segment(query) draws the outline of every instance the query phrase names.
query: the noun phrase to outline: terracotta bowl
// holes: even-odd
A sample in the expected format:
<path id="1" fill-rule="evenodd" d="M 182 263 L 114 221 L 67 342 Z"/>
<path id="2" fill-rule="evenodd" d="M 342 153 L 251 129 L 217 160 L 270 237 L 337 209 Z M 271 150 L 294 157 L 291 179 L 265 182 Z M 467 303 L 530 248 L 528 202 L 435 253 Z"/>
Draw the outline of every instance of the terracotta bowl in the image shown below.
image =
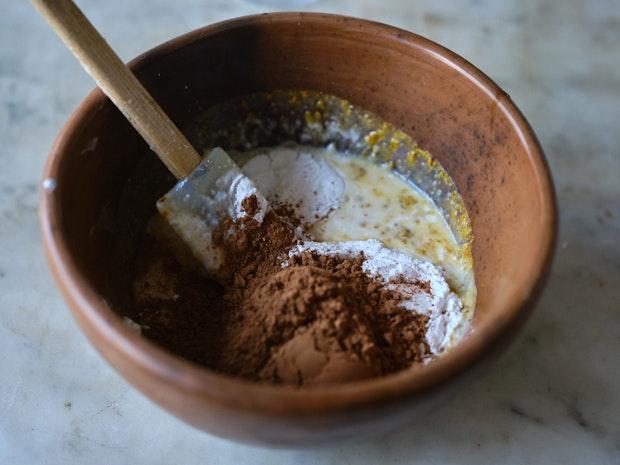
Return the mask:
<path id="1" fill-rule="evenodd" d="M 337 440 L 367 432 L 377 433 L 416 419 L 477 363 L 507 344 L 536 301 L 551 262 L 556 234 L 556 212 L 552 182 L 543 152 L 530 126 L 506 94 L 477 68 L 449 50 L 412 33 L 368 21 L 323 14 L 286 13 L 244 17 L 202 28 L 163 44 L 134 60 L 131 66 L 179 127 L 187 127 L 195 116 L 213 104 L 248 93 L 277 89 L 313 89 L 336 95 L 377 114 L 413 136 L 423 148 L 430 150 L 454 179 L 467 205 L 475 236 L 473 248 L 478 294 L 477 308 L 472 333 L 448 355 L 428 365 L 383 378 L 310 389 L 271 386 L 230 378 L 180 359 L 128 330 L 113 310 L 129 286 L 124 276 L 137 235 L 132 233 L 132 221 L 153 206 L 157 188 L 145 200 L 122 197 L 131 172 L 132 181 L 155 184 L 163 169 L 134 131 L 99 90 L 92 91 L 63 128 L 48 158 L 42 190 L 40 218 L 46 252 L 54 275 L 79 325 L 104 358 L 138 389 L 163 408 L 196 427 L 221 436 L 247 442 L 294 446 Z M 119 204 L 135 201 L 135 214 L 121 214 Z"/>

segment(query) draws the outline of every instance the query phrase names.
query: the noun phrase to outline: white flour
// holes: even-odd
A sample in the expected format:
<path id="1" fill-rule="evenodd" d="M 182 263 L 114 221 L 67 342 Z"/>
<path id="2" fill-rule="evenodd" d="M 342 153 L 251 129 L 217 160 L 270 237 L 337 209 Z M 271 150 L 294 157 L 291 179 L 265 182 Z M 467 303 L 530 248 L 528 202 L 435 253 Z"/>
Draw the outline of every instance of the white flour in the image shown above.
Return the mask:
<path id="1" fill-rule="evenodd" d="M 219 204 L 221 210 L 227 211 L 230 218 L 235 221 L 248 215 L 243 208 L 243 201 L 251 196 L 255 196 L 258 204 L 258 209 L 252 218 L 261 224 L 265 215 L 269 209 L 269 203 L 262 193 L 248 177 L 236 170 L 232 170 L 217 180 L 216 185 L 218 189 L 214 196 L 214 203 Z"/>
<path id="2" fill-rule="evenodd" d="M 339 207 L 346 186 L 343 178 L 330 164 L 326 159 L 314 155 L 311 150 L 306 150 L 302 147 L 295 147 L 279 146 L 271 149 L 254 157 L 243 166 L 242 170 L 253 181 L 257 188 L 268 200 L 273 207 L 284 205 L 290 207 L 295 215 L 304 223 L 312 223 L 328 215 L 330 211 Z"/>
<path id="3" fill-rule="evenodd" d="M 408 310 L 429 316 L 426 338 L 433 354 L 440 354 L 450 345 L 454 332 L 463 321 L 462 304 L 458 297 L 453 293 L 439 269 L 431 263 L 385 247 L 378 240 L 367 240 L 336 243 L 307 241 L 292 248 L 289 252 L 289 256 L 295 256 L 305 251 L 313 251 L 325 256 L 353 257 L 363 253 L 365 258 L 362 268 L 369 276 L 379 278 L 386 283 L 388 288 L 398 291 L 405 297 L 401 305 Z M 418 283 L 428 283 L 430 291 L 423 290 Z"/>

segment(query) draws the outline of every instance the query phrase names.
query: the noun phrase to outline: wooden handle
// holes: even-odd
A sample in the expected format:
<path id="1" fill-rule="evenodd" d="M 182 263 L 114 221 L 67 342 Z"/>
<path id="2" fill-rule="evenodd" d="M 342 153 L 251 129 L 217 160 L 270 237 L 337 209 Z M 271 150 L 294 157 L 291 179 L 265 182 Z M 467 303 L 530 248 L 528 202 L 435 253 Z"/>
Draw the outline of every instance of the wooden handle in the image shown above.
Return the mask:
<path id="1" fill-rule="evenodd" d="M 103 91 L 120 110 L 177 179 L 185 178 L 199 163 L 201 159 L 189 142 L 168 117 L 131 71 L 120 59 L 94 27 L 71 0 L 31 0 L 31 2 Z"/>

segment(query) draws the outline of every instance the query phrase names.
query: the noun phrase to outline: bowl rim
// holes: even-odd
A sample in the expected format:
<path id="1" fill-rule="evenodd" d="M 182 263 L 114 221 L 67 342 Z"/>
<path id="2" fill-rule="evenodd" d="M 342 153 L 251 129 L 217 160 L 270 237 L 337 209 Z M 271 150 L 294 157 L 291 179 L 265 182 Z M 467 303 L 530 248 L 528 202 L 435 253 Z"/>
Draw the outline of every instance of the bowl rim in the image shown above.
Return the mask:
<path id="1" fill-rule="evenodd" d="M 506 93 L 487 76 L 463 58 L 446 48 L 417 34 L 377 22 L 333 14 L 286 12 L 244 16 L 223 21 L 188 32 L 151 49 L 132 60 L 129 65 L 135 70 L 146 67 L 160 58 L 212 35 L 228 30 L 251 26 L 282 23 L 317 24 L 359 29 L 364 28 L 366 34 L 395 41 L 405 46 L 419 49 L 453 68 L 491 97 L 509 120 L 525 149 L 537 176 L 536 180 L 542 200 L 543 212 L 541 220 L 546 226 L 539 243 L 539 253 L 527 288 L 522 290 L 522 301 L 514 299 L 499 316 L 461 341 L 455 350 L 429 364 L 387 376 L 337 385 L 298 388 L 254 382 L 224 375 L 176 356 L 128 329 L 121 319 L 96 292 L 79 272 L 62 231 L 62 214 L 59 190 L 41 187 L 39 217 L 43 243 L 50 268 L 74 316 L 84 328 L 85 322 L 123 357 L 168 385 L 215 403 L 260 414 L 283 415 L 308 415 L 330 411 L 342 411 L 415 397 L 446 384 L 480 360 L 498 344 L 503 335 L 523 322 L 537 299 L 549 273 L 557 237 L 557 211 L 555 194 L 550 171 L 541 146 L 528 122 Z M 56 179 L 71 140 L 80 130 L 82 123 L 92 117 L 108 99 L 97 87 L 80 104 L 62 128 L 53 145 L 44 168 L 43 179 Z"/>

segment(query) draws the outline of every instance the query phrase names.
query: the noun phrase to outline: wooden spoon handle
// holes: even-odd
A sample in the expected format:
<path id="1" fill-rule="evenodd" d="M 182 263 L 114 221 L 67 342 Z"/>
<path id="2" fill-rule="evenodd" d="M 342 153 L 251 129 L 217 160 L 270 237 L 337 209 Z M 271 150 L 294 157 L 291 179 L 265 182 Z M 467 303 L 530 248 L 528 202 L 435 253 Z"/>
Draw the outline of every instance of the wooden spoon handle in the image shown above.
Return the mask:
<path id="1" fill-rule="evenodd" d="M 185 178 L 199 163 L 201 158 L 185 137 L 163 111 L 131 71 L 121 60 L 79 9 L 71 0 L 31 0 L 31 2 L 103 91 L 120 110 L 177 179 Z"/>

